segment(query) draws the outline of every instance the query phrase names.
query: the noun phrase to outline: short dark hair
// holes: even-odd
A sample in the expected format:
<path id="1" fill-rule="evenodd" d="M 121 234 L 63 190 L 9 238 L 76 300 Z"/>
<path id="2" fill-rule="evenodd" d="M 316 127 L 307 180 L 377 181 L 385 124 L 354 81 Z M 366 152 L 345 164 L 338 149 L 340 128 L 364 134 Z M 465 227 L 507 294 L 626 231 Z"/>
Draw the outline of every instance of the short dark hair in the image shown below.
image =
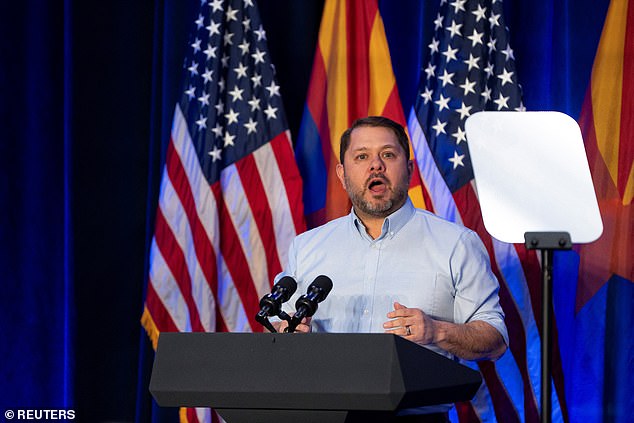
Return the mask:
<path id="1" fill-rule="evenodd" d="M 349 146 L 352 131 L 359 127 L 383 127 L 391 130 L 396 135 L 398 142 L 403 149 L 406 155 L 406 159 L 409 161 L 410 157 L 409 140 L 403 126 L 388 118 L 380 116 L 369 116 L 355 120 L 350 127 L 342 134 L 340 144 L 340 163 L 343 164 L 344 160 L 344 156 Z"/>

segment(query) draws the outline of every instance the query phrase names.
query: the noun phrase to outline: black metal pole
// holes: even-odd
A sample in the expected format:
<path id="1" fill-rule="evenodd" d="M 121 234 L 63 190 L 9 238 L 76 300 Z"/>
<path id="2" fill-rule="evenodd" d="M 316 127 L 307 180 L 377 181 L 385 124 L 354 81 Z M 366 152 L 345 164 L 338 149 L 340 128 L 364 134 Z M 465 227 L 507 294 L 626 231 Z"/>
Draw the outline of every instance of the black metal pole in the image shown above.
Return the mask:
<path id="1" fill-rule="evenodd" d="M 541 356 L 541 364 L 542 368 L 541 377 L 541 423 L 551 423 L 551 362 L 551 342 L 552 338 L 551 331 L 552 326 L 551 321 L 552 287 L 552 265 L 554 253 L 552 249 L 541 249 L 542 267 L 542 333 Z"/>
<path id="2" fill-rule="evenodd" d="M 551 395 L 552 390 L 551 386 L 552 326 L 551 312 L 552 300 L 552 268 L 553 264 L 554 250 L 568 250 L 572 248 L 571 235 L 567 232 L 525 232 L 524 236 L 525 240 L 525 247 L 530 250 L 541 250 L 542 272 L 542 331 L 541 354 L 541 417 L 540 421 L 543 423 L 550 423 L 552 418 Z"/>

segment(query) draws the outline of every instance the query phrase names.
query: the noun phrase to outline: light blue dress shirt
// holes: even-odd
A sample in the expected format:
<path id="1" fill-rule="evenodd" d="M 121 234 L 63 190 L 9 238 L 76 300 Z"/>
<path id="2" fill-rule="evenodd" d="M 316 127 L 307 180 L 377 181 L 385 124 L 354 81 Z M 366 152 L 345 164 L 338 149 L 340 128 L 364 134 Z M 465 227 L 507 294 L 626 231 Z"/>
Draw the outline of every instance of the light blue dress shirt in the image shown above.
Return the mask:
<path id="1" fill-rule="evenodd" d="M 359 333 L 383 333 L 388 311 L 392 311 L 394 302 L 398 302 L 410 308 L 418 308 L 434 319 L 456 323 L 465 323 L 478 320 L 487 322 L 499 331 L 508 346 L 508 336 L 498 296 L 499 285 L 490 268 L 489 257 L 480 239 L 473 231 L 415 207 L 408 198 L 403 206 L 385 219 L 380 236 L 374 240 L 368 235 L 365 228 L 354 212 L 297 236 L 290 247 L 287 267 L 275 280 L 288 274 L 298 282 L 297 292 L 284 306 L 285 311 L 293 312 L 296 299 L 306 292 L 308 285 L 319 275 L 326 275 L 334 281 L 332 291 L 319 307 L 312 320 L 312 331 L 319 332 Z M 428 345 L 430 349 L 450 357 L 448 353 L 433 345 Z"/>

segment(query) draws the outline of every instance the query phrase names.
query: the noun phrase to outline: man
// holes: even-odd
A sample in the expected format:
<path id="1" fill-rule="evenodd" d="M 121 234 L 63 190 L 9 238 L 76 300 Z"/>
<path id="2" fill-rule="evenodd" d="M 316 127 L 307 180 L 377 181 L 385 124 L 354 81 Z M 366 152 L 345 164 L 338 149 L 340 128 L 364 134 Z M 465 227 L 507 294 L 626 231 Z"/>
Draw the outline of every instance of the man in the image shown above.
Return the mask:
<path id="1" fill-rule="evenodd" d="M 298 291 L 287 305 L 292 306 L 295 300 L 318 275 L 328 275 L 333 281 L 333 289 L 311 320 L 306 318 L 295 330 L 302 332 L 384 332 L 396 334 L 447 356 L 471 360 L 496 359 L 504 353 L 508 344 L 508 337 L 498 297 L 499 285 L 490 268 L 488 255 L 478 236 L 470 230 L 442 219 L 426 211 L 414 208 L 407 195 L 413 164 L 409 157 L 409 142 L 402 126 L 384 117 L 367 117 L 356 121 L 342 136 L 337 174 L 353 205 L 352 213 L 296 237 L 290 248 L 288 267 L 279 277 L 289 275 L 298 281 Z M 430 415 L 431 419 L 411 421 L 444 421 L 450 405 L 407 410 L 404 414 L 441 413 Z M 280 330 L 286 326 L 286 322 L 281 322 Z"/>

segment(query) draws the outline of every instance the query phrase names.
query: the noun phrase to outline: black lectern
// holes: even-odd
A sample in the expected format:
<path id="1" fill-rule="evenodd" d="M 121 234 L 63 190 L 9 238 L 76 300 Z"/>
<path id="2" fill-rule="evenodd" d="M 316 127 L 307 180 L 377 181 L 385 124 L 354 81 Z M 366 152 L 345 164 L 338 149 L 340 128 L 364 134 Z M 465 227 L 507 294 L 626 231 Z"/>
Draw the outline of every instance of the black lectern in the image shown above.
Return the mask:
<path id="1" fill-rule="evenodd" d="M 228 423 L 253 422 L 387 422 L 398 409 L 468 400 L 472 398 L 483 380 L 478 372 L 395 335 L 381 334 L 318 334 L 184 333 L 161 333 L 159 340 L 149 389 L 160 406 L 213 407 Z"/>

